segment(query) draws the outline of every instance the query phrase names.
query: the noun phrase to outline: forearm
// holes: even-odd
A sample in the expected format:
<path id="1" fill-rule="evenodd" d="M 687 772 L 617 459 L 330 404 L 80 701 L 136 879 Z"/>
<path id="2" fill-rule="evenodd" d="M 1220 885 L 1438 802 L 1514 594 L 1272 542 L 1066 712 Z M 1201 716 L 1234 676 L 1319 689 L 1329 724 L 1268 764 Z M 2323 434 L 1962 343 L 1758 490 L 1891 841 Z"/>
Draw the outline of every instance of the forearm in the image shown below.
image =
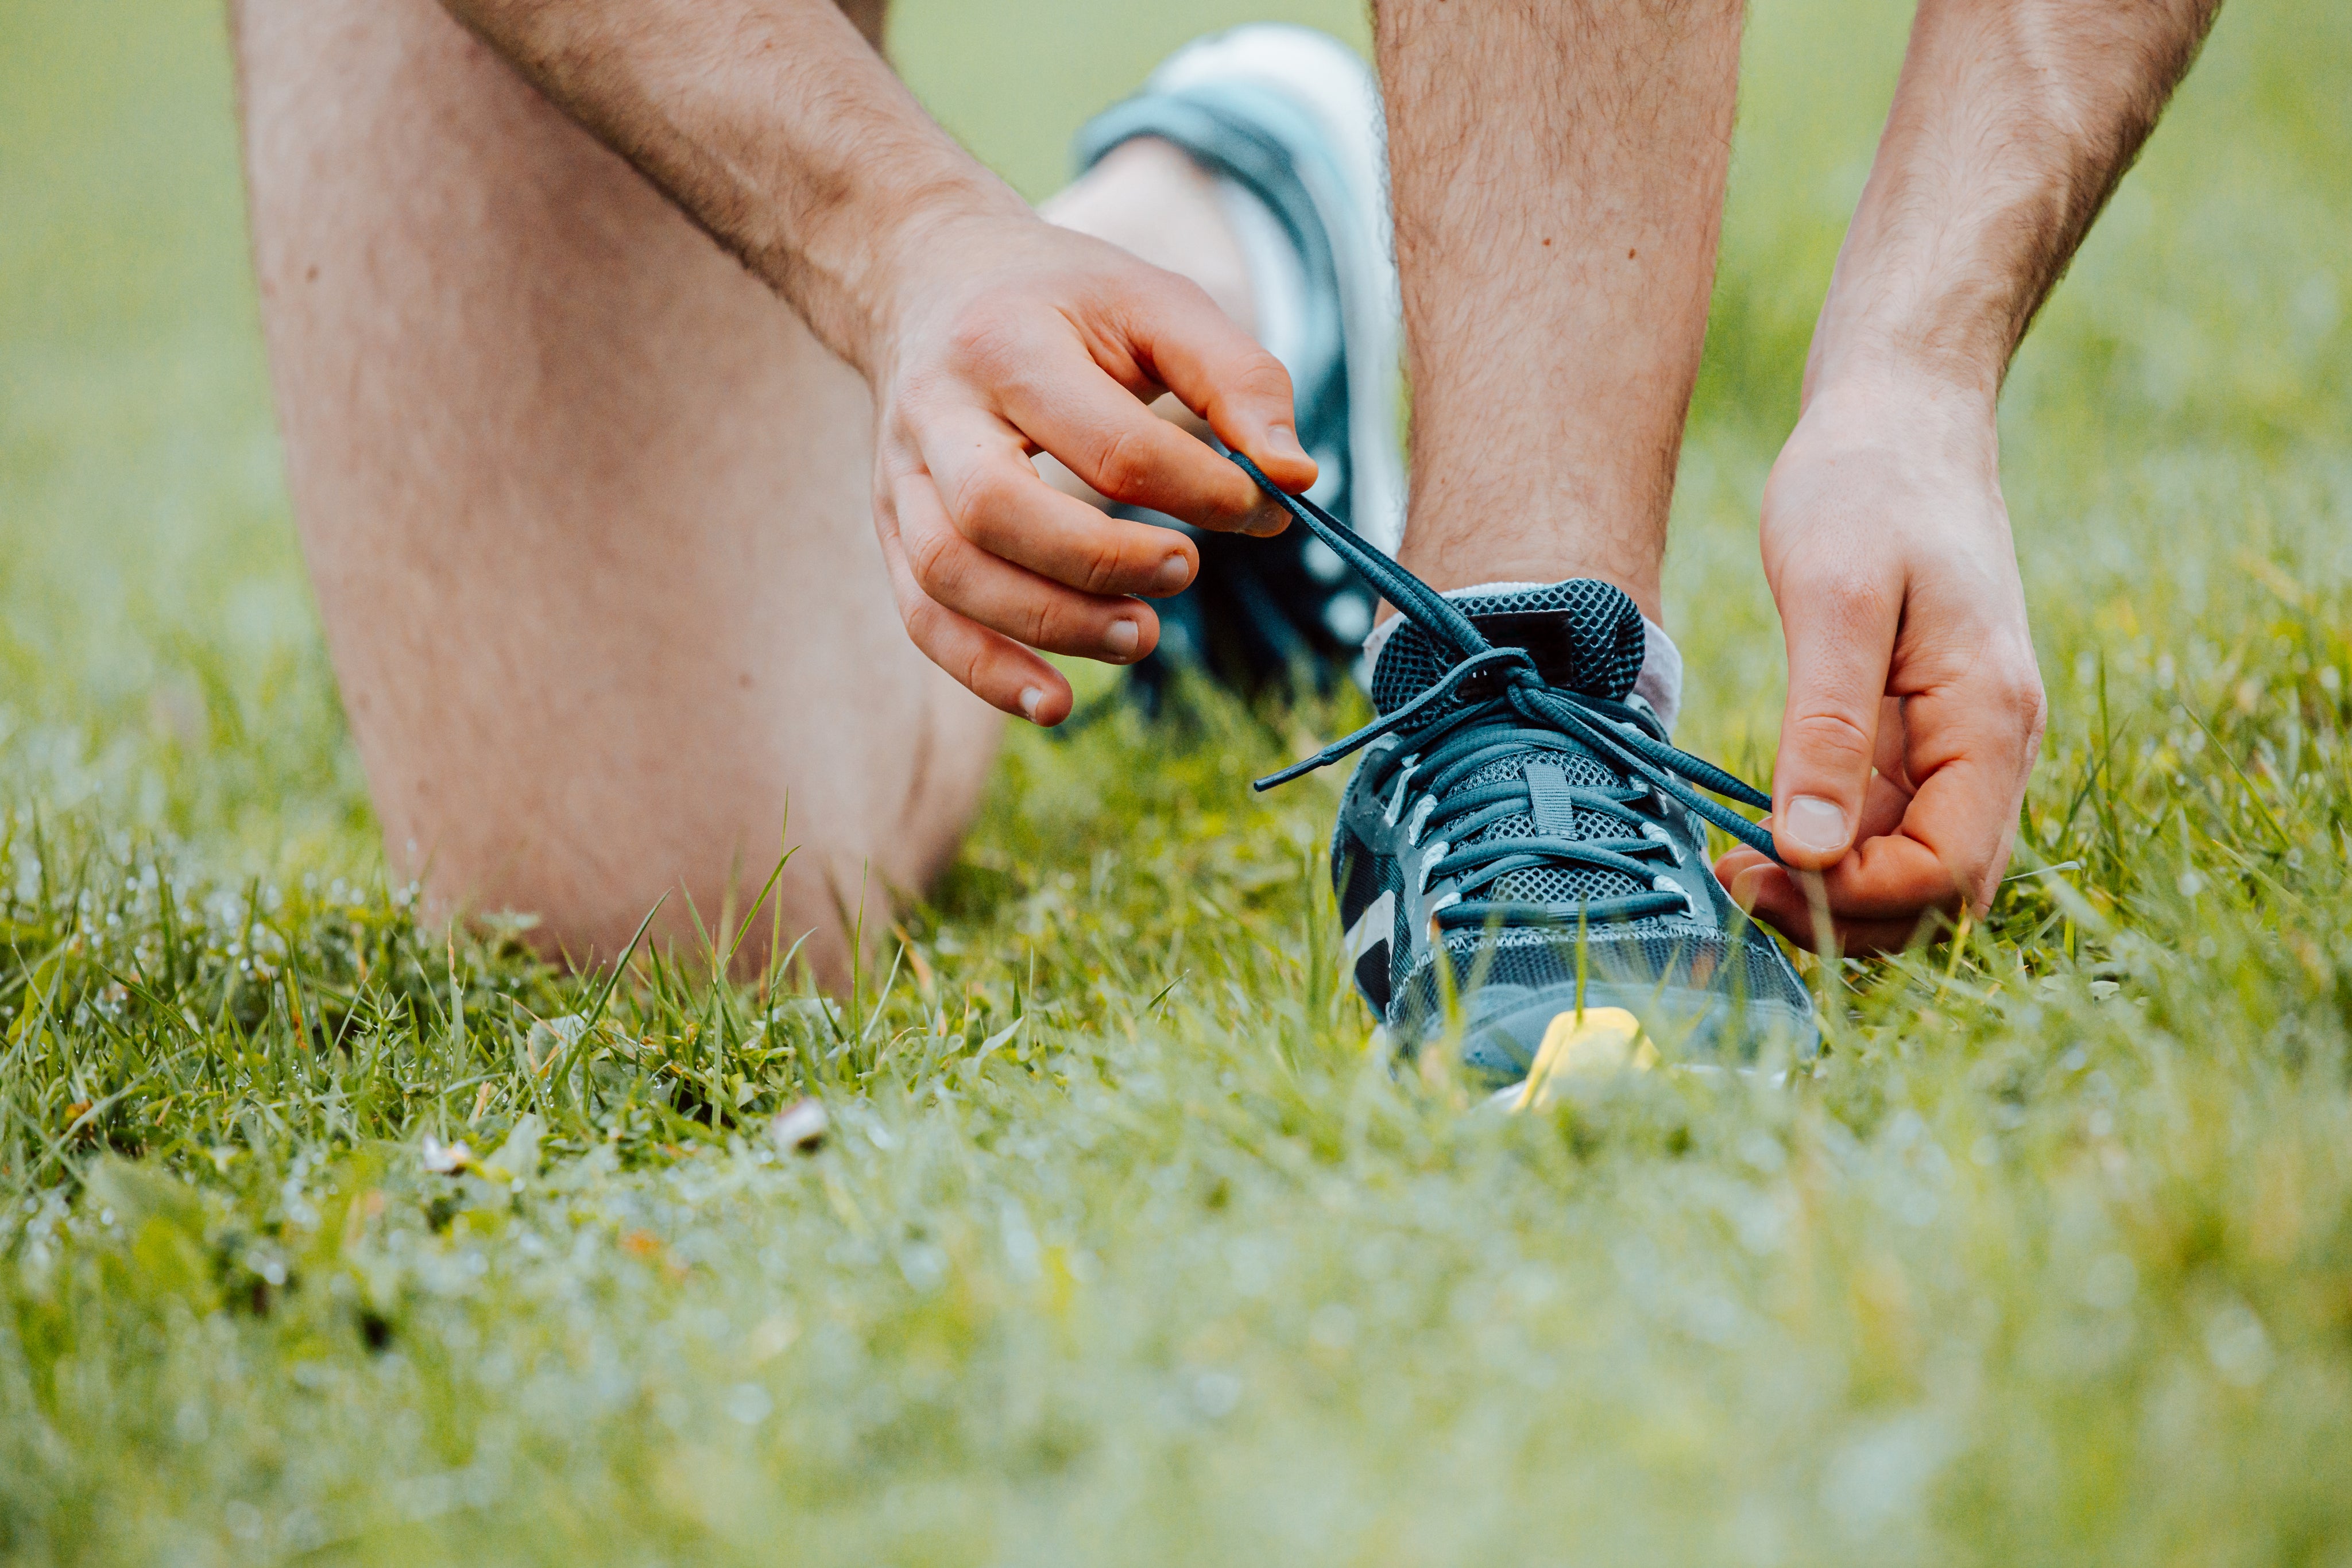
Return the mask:
<path id="1" fill-rule="evenodd" d="M 1026 211 L 1017 195 L 977 163 L 932 121 L 832 0 L 445 0 L 447 8 L 570 115 L 640 170 L 695 221 L 796 308 L 824 342 L 862 369 L 871 369 L 898 273 L 926 246 L 925 232 L 961 213 Z"/>
<path id="2" fill-rule="evenodd" d="M 2202 41 L 2221 0 L 1921 0 L 1905 66 L 1873 170 L 1839 257 L 1806 371 L 1807 402 L 1824 386 L 1915 374 L 1990 408 L 2018 341 L 2138 150 Z"/>

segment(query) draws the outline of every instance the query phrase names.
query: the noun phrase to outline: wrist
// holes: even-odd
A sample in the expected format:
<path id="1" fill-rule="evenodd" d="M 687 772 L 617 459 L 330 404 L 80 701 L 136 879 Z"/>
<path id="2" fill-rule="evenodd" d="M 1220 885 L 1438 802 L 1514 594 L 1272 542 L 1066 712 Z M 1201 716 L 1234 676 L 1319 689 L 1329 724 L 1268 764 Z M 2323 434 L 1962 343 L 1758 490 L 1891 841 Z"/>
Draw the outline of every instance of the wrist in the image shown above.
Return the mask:
<path id="1" fill-rule="evenodd" d="M 1897 203 L 1891 193 L 1901 182 L 1883 169 L 1874 171 L 1839 253 L 1808 352 L 1804 400 L 1831 386 L 1937 392 L 1991 410 L 2023 325 L 2019 313 L 2018 268 L 1990 225 L 1957 223 L 1924 231 L 1908 216 L 1918 202 Z"/>
<path id="2" fill-rule="evenodd" d="M 1971 332 L 1963 321 L 1844 320 L 1826 308 L 1808 354 L 1801 405 L 1807 410 L 1821 397 L 1847 400 L 1889 397 L 1905 402 L 1924 402 L 1989 422 L 1993 415 L 2008 358 L 2006 343 L 1993 332 Z"/>
<path id="3" fill-rule="evenodd" d="M 1049 227 L 1025 202 L 1000 183 L 1003 202 L 988 191 L 922 192 L 885 241 L 875 246 L 875 287 L 871 325 L 875 365 L 868 377 L 885 371 L 902 345 L 923 337 L 926 319 L 940 311 L 952 312 L 961 299 L 983 278 L 1001 270 Z"/>
<path id="4" fill-rule="evenodd" d="M 1805 423 L 1903 426 L 1918 434 L 1937 433 L 1945 438 L 1939 444 L 1993 447 L 2000 376 L 1979 359 L 1937 351 L 1916 352 L 1899 344 L 1837 345 L 1827 353 L 1820 338 L 1808 360 L 1800 413 Z"/>
<path id="5" fill-rule="evenodd" d="M 971 273 L 976 257 L 965 236 L 972 231 L 1036 220 L 1031 209 L 1010 187 L 975 163 L 958 168 L 952 159 L 922 174 L 875 186 L 839 202 L 782 264 L 791 278 L 770 277 L 802 310 L 820 337 L 870 381 L 883 372 L 910 316 L 940 294 L 942 280 Z"/>
<path id="6" fill-rule="evenodd" d="M 1893 454 L 1916 472 L 1939 474 L 1950 481 L 1976 481 L 1998 487 L 1999 451 L 1995 388 L 1896 356 L 1842 359 L 1817 379 L 1809 375 L 1801 415 L 1789 444 L 1790 452 L 1803 458 L 1833 460 L 1867 452 Z"/>

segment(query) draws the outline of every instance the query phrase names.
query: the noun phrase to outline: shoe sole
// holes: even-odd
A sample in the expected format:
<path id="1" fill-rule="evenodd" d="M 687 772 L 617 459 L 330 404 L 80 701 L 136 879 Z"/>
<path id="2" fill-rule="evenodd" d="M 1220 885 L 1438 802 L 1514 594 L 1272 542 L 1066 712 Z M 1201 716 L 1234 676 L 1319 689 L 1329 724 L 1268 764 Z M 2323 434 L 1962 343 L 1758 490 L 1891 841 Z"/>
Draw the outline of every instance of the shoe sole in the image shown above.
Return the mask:
<path id="1" fill-rule="evenodd" d="M 1803 1063 L 1818 1055 L 1819 1028 L 1812 1017 L 1767 1003 L 1739 1003 L 1728 996 L 1594 982 L 1585 988 L 1585 1013 L 1620 1010 L 1639 1022 L 1643 1035 L 1668 1064 L 1746 1068 L 1775 1056 Z M 1488 987 L 1469 998 L 1475 1017 L 1464 1030 L 1459 1057 L 1465 1071 L 1496 1088 L 1520 1085 L 1541 1057 L 1547 1038 L 1559 1019 L 1576 1011 L 1575 995 L 1553 988 L 1532 992 L 1517 987 Z"/>

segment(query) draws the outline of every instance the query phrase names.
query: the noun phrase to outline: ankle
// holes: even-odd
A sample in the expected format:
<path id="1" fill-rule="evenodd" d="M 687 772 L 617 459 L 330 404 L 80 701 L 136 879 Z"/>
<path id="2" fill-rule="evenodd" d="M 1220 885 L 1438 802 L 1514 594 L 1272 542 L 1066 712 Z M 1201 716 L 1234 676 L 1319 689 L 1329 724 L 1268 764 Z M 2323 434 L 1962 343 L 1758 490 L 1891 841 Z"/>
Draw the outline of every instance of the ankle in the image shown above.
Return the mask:
<path id="1" fill-rule="evenodd" d="M 1473 541 L 1464 549 L 1416 550 L 1410 524 L 1398 560 L 1432 587 L 1447 595 L 1490 591 L 1501 586 L 1540 586 L 1580 578 L 1608 582 L 1631 597 L 1649 622 L 1658 625 L 1663 616 L 1661 580 L 1656 567 L 1611 558 L 1606 551 L 1587 550 L 1568 545 L 1513 550 L 1496 549 L 1487 541 Z"/>

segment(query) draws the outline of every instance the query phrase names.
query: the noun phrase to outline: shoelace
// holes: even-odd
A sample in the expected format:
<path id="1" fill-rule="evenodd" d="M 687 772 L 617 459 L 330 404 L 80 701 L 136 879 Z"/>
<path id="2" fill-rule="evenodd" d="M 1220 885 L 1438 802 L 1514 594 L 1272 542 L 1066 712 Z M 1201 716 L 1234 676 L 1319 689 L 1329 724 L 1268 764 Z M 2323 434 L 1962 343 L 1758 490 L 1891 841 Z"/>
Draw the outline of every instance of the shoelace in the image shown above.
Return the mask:
<path id="1" fill-rule="evenodd" d="M 1452 659 L 1446 674 L 1420 695 L 1314 755 L 1253 783 L 1262 792 L 1344 758 L 1389 733 L 1403 736 L 1368 783 L 1389 799 L 1388 819 L 1397 821 L 1416 775 L 1425 778 L 1425 800 L 1407 836 L 1417 844 L 1433 831 L 1450 847 L 1508 815 L 1528 813 L 1536 836 L 1493 840 L 1424 858 L 1424 879 L 1454 877 L 1456 898 L 1437 914 L 1442 925 L 1558 920 L 1557 912 L 1540 904 L 1467 897 L 1515 871 L 1566 865 L 1622 874 L 1648 891 L 1579 904 L 1580 917 L 1594 923 L 1642 918 L 1687 906 L 1687 894 L 1656 871 L 1655 860 L 1680 854 L 1664 830 L 1631 809 L 1654 788 L 1743 842 L 1778 860 L 1769 832 L 1691 787 L 1752 807 L 1769 810 L 1770 797 L 1730 774 L 1647 733 L 1630 706 L 1547 684 L 1526 649 L 1494 646 L 1458 607 L 1312 502 L 1279 490 L 1246 455 L 1227 454 L 1268 497 L 1351 565 Z M 1497 758 L 1531 748 L 1592 759 L 1629 782 L 1623 789 L 1570 785 L 1559 766 L 1530 761 L 1528 776 L 1454 790 L 1455 785 Z M 1580 809 L 1628 825 L 1627 837 L 1569 838 Z"/>

